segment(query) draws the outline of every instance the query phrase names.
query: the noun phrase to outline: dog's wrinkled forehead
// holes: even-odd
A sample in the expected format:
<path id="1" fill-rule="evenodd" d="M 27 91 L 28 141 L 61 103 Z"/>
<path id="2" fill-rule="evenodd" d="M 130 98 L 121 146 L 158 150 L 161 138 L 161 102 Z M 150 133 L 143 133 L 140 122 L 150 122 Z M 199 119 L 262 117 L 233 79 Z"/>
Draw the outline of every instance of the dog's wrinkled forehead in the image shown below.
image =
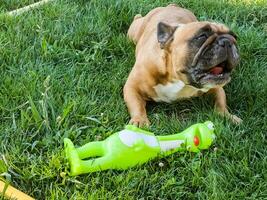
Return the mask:
<path id="1" fill-rule="evenodd" d="M 208 33 L 212 33 L 223 34 L 231 32 L 228 27 L 223 24 L 211 22 L 194 22 L 192 23 L 180 26 L 177 28 L 175 33 L 174 34 L 174 43 L 177 42 L 179 43 L 180 42 L 188 41 L 193 38 L 206 32 Z"/>
<path id="2" fill-rule="evenodd" d="M 178 24 L 173 25 L 162 22 L 160 22 L 157 27 L 157 38 L 161 49 L 165 49 L 169 47 L 171 43 L 175 48 L 178 45 L 184 44 L 188 43 L 192 39 L 203 33 L 207 33 L 212 34 L 212 33 L 221 34 L 230 33 L 229 28 L 222 24 L 210 22 L 194 22 L 186 24 Z"/>

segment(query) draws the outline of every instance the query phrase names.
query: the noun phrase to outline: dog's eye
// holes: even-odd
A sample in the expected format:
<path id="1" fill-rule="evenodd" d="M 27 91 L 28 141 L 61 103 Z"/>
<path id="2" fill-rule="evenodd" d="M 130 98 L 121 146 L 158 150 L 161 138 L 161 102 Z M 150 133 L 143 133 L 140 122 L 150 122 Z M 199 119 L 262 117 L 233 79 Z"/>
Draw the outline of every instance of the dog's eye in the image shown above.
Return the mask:
<path id="1" fill-rule="evenodd" d="M 193 39 L 194 42 L 197 47 L 201 47 L 206 40 L 208 39 L 208 35 L 205 33 L 203 33 L 197 36 Z"/>
<path id="2" fill-rule="evenodd" d="M 208 37 L 206 33 L 204 33 L 200 35 L 195 38 L 196 40 L 201 41 L 206 40 Z"/>

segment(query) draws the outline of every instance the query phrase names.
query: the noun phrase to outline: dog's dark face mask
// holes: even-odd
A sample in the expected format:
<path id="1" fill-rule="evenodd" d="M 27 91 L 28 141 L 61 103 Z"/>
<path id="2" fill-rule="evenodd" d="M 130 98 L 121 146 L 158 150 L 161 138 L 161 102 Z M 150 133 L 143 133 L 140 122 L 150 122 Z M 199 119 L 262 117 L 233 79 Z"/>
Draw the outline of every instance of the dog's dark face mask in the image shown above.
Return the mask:
<path id="1" fill-rule="evenodd" d="M 229 29 L 222 25 L 205 22 L 196 22 L 182 25 L 182 27 L 169 25 L 164 23 L 159 23 L 157 35 L 160 48 L 165 49 L 171 53 L 174 59 L 173 63 L 179 72 L 186 75 L 188 83 L 198 88 L 213 87 L 217 85 L 222 86 L 230 81 L 230 74 L 233 69 L 239 62 L 239 54 L 236 45 L 236 37 L 233 32 L 229 31 Z"/>
<path id="2" fill-rule="evenodd" d="M 218 85 L 224 85 L 230 81 L 230 76 L 231 72 L 239 62 L 240 57 L 236 45 L 236 37 L 231 31 L 227 33 L 217 33 L 213 31 L 209 25 L 207 25 L 199 30 L 199 32 L 191 39 L 189 43 L 189 48 L 191 49 L 192 59 L 188 60 L 190 67 L 186 70 L 190 76 L 192 84 L 198 87 L 204 87 Z"/>

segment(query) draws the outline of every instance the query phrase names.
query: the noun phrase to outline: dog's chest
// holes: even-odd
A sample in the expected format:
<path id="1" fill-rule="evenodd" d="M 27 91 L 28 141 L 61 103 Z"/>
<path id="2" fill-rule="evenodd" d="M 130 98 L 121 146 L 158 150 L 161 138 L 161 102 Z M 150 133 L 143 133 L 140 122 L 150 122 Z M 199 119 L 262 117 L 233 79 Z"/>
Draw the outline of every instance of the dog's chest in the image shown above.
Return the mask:
<path id="1" fill-rule="evenodd" d="M 154 88 L 156 95 L 157 96 L 153 97 L 153 100 L 157 102 L 165 102 L 170 103 L 176 101 L 180 99 L 194 97 L 192 96 L 197 96 L 201 93 L 206 92 L 211 88 L 203 88 L 199 89 L 189 85 L 185 85 L 184 81 L 179 80 L 172 82 L 168 82 L 168 83 L 164 85 L 162 84 L 155 85 Z"/>

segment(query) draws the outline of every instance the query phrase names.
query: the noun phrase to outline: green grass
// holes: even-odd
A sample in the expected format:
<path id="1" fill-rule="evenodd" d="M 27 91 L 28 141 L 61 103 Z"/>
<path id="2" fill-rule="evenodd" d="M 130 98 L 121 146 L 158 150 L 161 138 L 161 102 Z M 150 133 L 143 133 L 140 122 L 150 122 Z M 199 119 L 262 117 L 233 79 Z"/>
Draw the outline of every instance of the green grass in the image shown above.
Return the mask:
<path id="1" fill-rule="evenodd" d="M 148 106 L 148 114 L 153 126 L 149 129 L 159 134 L 174 133 L 185 128 L 194 123 L 211 119 L 217 126 L 217 141 L 210 149 L 199 154 L 187 153 L 179 153 L 164 159 L 154 160 L 145 165 L 124 171 L 106 171 L 75 177 L 68 177 L 68 167 L 64 159 L 62 142 L 64 137 L 70 137 L 76 145 L 81 145 L 100 137 L 104 138 L 116 131 L 121 130 L 129 119 L 122 95 L 122 88 L 134 62 L 134 46 L 125 36 L 134 15 L 138 13 L 145 14 L 154 7 L 167 5 L 167 1 L 159 0 L 136 1 L 94 0 L 63 1 L 58 0 L 54 3 L 15 18 L 6 18 L 2 16 L 0 20 L 0 154 L 0 173 L 5 172 L 10 176 L 12 185 L 37 199 L 191 199 L 267 199 L 267 150 L 266 146 L 267 114 L 267 0 L 215 1 L 211 0 L 197 1 L 174 1 L 178 4 L 191 10 L 202 20 L 211 20 L 225 23 L 233 29 L 239 37 L 239 44 L 242 60 L 232 77 L 232 81 L 226 88 L 229 107 L 232 113 L 236 114 L 244 120 L 243 125 L 237 126 L 215 114 L 212 109 L 212 101 L 210 97 L 192 99 L 174 104 L 153 104 Z M 25 5 L 33 1 L 0 1 L 1 12 Z M 165 167 L 159 167 L 159 162 L 163 162 Z"/>
<path id="2" fill-rule="evenodd" d="M 26 6 L 35 2 L 37 2 L 40 0 L 0 0 L 0 11 L 9 11 L 20 8 Z"/>

